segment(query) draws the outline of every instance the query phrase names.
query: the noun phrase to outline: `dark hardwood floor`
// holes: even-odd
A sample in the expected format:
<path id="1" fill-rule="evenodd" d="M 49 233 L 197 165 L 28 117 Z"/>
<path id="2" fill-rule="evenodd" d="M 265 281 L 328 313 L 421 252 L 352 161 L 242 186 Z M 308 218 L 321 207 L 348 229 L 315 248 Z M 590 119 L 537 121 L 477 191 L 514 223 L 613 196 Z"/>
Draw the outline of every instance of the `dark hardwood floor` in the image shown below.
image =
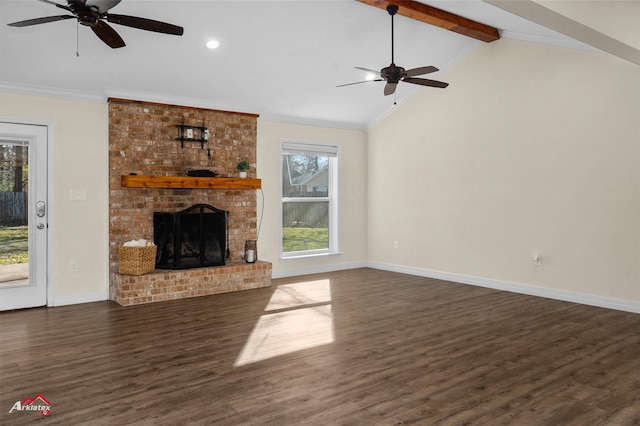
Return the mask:
<path id="1" fill-rule="evenodd" d="M 128 307 L 106 302 L 0 313 L 0 424 L 193 425 L 391 425 L 395 424 L 492 425 L 640 425 L 640 315 L 533 297 L 371 269 L 356 270 L 275 280 L 272 288 Z M 40 394 L 51 403 L 51 415 L 41 416 L 36 412 L 9 412 L 16 402 Z"/>

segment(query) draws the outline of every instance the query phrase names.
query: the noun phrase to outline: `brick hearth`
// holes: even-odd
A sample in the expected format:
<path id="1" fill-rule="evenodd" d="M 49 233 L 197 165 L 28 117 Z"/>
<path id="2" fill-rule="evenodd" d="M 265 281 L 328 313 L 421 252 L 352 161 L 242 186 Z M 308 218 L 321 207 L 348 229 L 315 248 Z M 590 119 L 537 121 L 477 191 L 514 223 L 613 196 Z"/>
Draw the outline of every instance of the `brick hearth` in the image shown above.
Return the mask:
<path id="1" fill-rule="evenodd" d="M 192 297 L 244 290 L 271 286 L 271 263 L 258 261 L 252 264 L 247 264 L 243 262 L 235 262 L 222 266 L 175 271 L 171 270 L 157 270 L 153 273 L 139 276 L 123 275 L 115 274 L 114 293 L 112 299 L 123 306 Z"/>
<path id="2" fill-rule="evenodd" d="M 220 177 L 237 177 L 235 166 L 241 159 L 251 163 L 250 177 L 255 177 L 257 124 L 257 115 L 116 99 L 109 99 L 109 140 L 110 194 L 109 198 L 110 220 L 110 299 L 126 305 L 197 296 L 269 286 L 271 282 L 271 264 L 267 262 L 248 264 L 242 260 L 245 239 L 256 239 L 257 222 L 256 213 L 257 200 L 256 189 L 179 189 L 157 188 L 122 188 L 121 177 L 131 174 L 157 176 L 185 176 L 189 169 L 206 169 L 218 171 Z M 229 212 L 228 221 L 230 258 L 225 266 L 184 270 L 158 270 L 154 273 L 140 276 L 119 275 L 118 270 L 117 248 L 129 240 L 142 238 L 153 241 L 153 212 L 177 212 L 197 203 L 204 203 Z M 202 126 L 203 120 L 210 133 L 209 143 L 202 148 L 200 143 L 186 142 L 182 149 L 175 125 L 183 122 L 187 125 Z M 208 148 L 212 158 L 208 158 Z"/>

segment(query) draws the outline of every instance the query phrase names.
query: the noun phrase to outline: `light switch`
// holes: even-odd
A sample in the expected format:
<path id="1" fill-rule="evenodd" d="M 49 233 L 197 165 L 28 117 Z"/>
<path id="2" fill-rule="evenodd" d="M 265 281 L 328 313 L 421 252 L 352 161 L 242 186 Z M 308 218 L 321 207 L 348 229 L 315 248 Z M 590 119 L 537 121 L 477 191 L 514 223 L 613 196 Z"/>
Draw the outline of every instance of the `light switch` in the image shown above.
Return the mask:
<path id="1" fill-rule="evenodd" d="M 86 190 L 84 189 L 71 189 L 70 192 L 70 200 L 75 201 L 81 201 L 86 200 Z"/>

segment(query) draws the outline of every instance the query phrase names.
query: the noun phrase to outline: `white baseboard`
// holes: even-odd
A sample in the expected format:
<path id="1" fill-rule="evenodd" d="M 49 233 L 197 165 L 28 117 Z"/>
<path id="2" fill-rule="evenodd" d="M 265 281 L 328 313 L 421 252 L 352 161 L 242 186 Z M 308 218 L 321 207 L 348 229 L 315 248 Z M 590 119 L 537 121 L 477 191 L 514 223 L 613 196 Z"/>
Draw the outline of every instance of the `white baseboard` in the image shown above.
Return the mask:
<path id="1" fill-rule="evenodd" d="M 51 302 L 51 303 L 47 305 L 51 307 L 56 306 L 60 306 L 77 304 L 95 302 L 100 301 L 104 301 L 109 299 L 108 292 L 98 292 L 94 293 L 90 293 L 73 295 L 65 296 L 55 296 Z"/>
<path id="2" fill-rule="evenodd" d="M 439 271 L 377 262 L 367 262 L 363 261 L 313 267 L 293 269 L 282 271 L 274 271 L 272 275 L 274 279 L 360 268 L 365 267 L 442 280 L 529 295 L 605 308 L 640 314 L 640 302 L 581 293 L 502 281 Z M 54 297 L 49 306 L 60 306 L 109 300 L 108 292 L 98 292 L 92 293 Z"/>
<path id="3" fill-rule="evenodd" d="M 291 269 L 280 271 L 272 271 L 272 278 L 276 279 L 279 278 L 284 278 L 296 276 L 313 274 L 330 272 L 344 270 L 368 267 L 368 263 L 364 261 L 360 262 L 353 262 L 312 267 L 305 268 Z"/>
<path id="4" fill-rule="evenodd" d="M 611 309 L 635 313 L 640 313 L 640 302 L 569 291 L 508 282 L 439 271 L 389 264 L 378 262 L 368 262 L 367 266 L 371 268 L 443 280 L 523 294 L 570 302 Z"/>

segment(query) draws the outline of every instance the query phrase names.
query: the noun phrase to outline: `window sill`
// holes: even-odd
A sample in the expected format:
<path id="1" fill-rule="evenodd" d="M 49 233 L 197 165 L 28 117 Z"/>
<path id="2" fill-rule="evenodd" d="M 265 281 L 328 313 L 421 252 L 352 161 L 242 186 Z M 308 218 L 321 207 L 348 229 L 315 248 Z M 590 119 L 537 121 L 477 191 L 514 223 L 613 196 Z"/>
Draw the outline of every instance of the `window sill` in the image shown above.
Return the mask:
<path id="1" fill-rule="evenodd" d="M 339 252 L 329 252 L 319 253 L 307 254 L 303 254 L 288 256 L 280 256 L 280 260 L 286 261 L 287 260 L 301 259 L 308 258 L 313 258 L 331 256 L 341 255 L 344 253 L 337 251 Z"/>

